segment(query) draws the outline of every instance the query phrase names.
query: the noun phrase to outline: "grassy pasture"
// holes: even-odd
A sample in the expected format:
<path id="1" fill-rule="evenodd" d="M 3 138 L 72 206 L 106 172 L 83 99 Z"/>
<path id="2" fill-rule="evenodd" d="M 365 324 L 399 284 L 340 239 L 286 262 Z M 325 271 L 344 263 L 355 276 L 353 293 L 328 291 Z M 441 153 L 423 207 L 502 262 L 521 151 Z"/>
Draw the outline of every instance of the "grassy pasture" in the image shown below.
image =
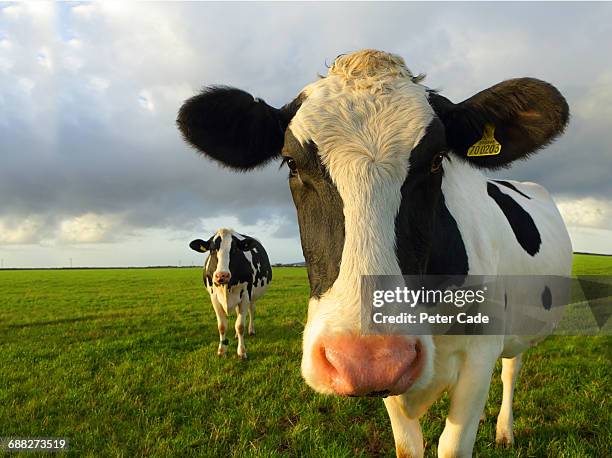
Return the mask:
<path id="1" fill-rule="evenodd" d="M 381 400 L 327 397 L 312 392 L 300 379 L 301 334 L 305 318 L 308 287 L 304 268 L 276 268 L 273 286 L 258 305 L 257 337 L 247 339 L 249 361 L 216 357 L 217 335 L 214 313 L 202 286 L 200 269 L 0 271 L 0 436 L 60 436 L 69 438 L 73 456 L 395 456 L 391 428 Z M 475 448 L 475 456 L 512 457 L 602 457 L 611 455 L 612 423 L 610 337 L 557 337 L 552 337 L 528 353 L 515 397 L 515 448 L 497 449 L 494 443 L 495 420 L 502 397 L 498 366 Z M 434 456 L 438 436 L 442 431 L 449 400 L 445 397 L 433 406 L 422 422 L 428 456 Z M 612 258 L 576 255 L 575 274 L 612 274 Z M 235 351 L 235 339 L 230 339 L 231 350 Z"/>

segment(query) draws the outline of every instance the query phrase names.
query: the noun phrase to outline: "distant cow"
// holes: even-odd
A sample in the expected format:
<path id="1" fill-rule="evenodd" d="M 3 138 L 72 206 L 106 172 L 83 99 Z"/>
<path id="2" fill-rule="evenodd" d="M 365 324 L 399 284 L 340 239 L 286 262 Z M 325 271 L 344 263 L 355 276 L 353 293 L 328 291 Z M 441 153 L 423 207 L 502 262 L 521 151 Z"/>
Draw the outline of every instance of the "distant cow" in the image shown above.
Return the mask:
<path id="1" fill-rule="evenodd" d="M 264 295 L 272 279 L 272 271 L 267 254 L 261 243 L 252 237 L 237 233 L 229 229 L 221 228 L 207 241 L 199 239 L 194 240 L 190 243 L 190 247 L 197 252 L 210 252 L 204 266 L 204 284 L 209 293 L 216 314 L 220 339 L 217 355 L 221 356 L 225 354 L 229 343 L 226 334 L 228 327 L 228 316 L 235 308 L 237 315 L 235 329 L 238 341 L 237 354 L 241 359 L 247 359 L 244 337 L 247 310 L 249 315 L 249 335 L 254 335 L 255 305 L 256 301 Z"/>
<path id="2" fill-rule="evenodd" d="M 422 274 L 483 275 L 570 275 L 572 252 L 567 230 L 549 194 L 537 184 L 489 180 L 482 171 L 500 169 L 537 151 L 563 132 L 569 117 L 568 104 L 556 88 L 545 82 L 527 77 L 504 81 L 457 104 L 421 84 L 423 77 L 412 75 L 401 57 L 378 51 L 366 50 L 338 57 L 325 75 L 303 89 L 296 99 L 278 110 L 240 89 L 213 86 L 185 102 L 176 121 L 186 140 L 205 154 L 231 168 L 246 171 L 281 157 L 289 170 L 289 184 L 297 211 L 303 252 L 307 262 L 311 293 L 303 341 L 302 374 L 308 384 L 319 392 L 346 395 L 382 395 L 391 420 L 398 456 L 418 457 L 424 454 L 419 418 L 445 390 L 451 397 L 450 411 L 437 450 L 441 457 L 471 457 L 480 417 L 484 408 L 496 359 L 503 357 L 503 401 L 497 424 L 497 442 L 513 442 L 512 397 L 522 353 L 535 341 L 525 336 L 400 336 L 369 336 L 360 334 L 360 280 L 363 275 L 418 275 Z M 522 291 L 511 288 L 504 292 L 509 312 Z M 544 309 L 549 306 L 557 291 L 542 292 Z"/>

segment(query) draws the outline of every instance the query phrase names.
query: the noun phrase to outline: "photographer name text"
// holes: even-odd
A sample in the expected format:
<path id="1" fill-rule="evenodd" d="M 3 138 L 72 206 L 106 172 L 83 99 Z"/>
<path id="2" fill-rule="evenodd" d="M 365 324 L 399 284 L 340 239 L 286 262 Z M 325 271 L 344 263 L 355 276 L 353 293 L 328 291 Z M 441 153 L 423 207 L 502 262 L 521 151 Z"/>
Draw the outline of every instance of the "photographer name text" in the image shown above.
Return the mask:
<path id="1" fill-rule="evenodd" d="M 372 321 L 376 324 L 456 324 L 489 324 L 489 316 L 482 313 L 478 313 L 474 315 L 470 315 L 462 311 L 456 315 L 446 315 L 438 313 L 431 314 L 426 312 L 414 313 L 404 312 L 393 315 L 387 315 L 382 312 L 377 312 L 372 315 Z"/>

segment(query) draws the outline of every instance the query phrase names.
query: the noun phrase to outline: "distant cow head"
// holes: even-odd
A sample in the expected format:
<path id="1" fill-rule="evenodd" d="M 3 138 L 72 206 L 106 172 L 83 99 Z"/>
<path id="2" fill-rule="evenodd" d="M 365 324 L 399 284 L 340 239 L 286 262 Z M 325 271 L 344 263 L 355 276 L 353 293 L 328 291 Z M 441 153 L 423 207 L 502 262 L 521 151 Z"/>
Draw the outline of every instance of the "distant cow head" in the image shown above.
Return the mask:
<path id="1" fill-rule="evenodd" d="M 298 217 L 303 251 L 307 263 L 311 292 L 303 349 L 302 372 L 307 382 L 318 391 L 351 395 L 402 393 L 413 384 L 428 381 L 434 348 L 430 337 L 360 337 L 360 277 L 367 274 L 467 273 L 467 261 L 459 256 L 449 264 L 436 264 L 431 255 L 436 248 L 432 230 L 443 211 L 442 183 L 445 169 L 459 163 L 467 169 L 504 167 L 544 146 L 562 132 L 568 120 L 568 107 L 562 95 L 549 83 L 529 78 L 508 80 L 483 91 L 457 105 L 420 84 L 422 77 L 413 75 L 400 57 L 379 51 L 365 50 L 338 57 L 326 76 L 305 87 L 292 102 L 277 110 L 242 90 L 225 87 L 211 87 L 183 103 L 177 122 L 185 140 L 208 156 L 233 169 L 245 171 L 281 158 L 289 170 L 289 182 Z M 501 146 L 502 155 L 468 156 L 468 149 L 491 130 Z"/>
<path id="2" fill-rule="evenodd" d="M 240 281 L 245 281 L 239 278 L 239 273 L 244 273 L 245 278 L 250 278 L 251 270 L 249 263 L 243 252 L 251 250 L 256 240 L 249 237 L 240 240 L 234 235 L 232 230 L 223 228 L 217 231 L 210 239 L 206 241 L 199 239 L 193 240 L 189 246 L 195 251 L 202 253 L 209 252 L 209 257 L 206 264 L 205 269 L 206 282 L 208 286 L 229 284 L 231 286 Z"/>

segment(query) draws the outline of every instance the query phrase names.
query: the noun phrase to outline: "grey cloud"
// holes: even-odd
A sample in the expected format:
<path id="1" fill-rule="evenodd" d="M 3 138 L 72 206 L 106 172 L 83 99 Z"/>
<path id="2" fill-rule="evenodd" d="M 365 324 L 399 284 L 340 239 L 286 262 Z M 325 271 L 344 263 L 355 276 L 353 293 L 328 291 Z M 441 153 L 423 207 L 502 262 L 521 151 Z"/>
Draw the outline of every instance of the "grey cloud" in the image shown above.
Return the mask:
<path id="1" fill-rule="evenodd" d="M 0 218 L 13 219 L 36 215 L 44 220 L 46 229 L 36 234 L 39 239 L 48 238 L 60 221 L 90 212 L 103 215 L 121 215 L 116 230 L 119 237 L 147 227 L 194 231 L 201 227 L 200 219 L 231 215 L 244 225 L 265 224 L 278 226 L 273 235 L 279 238 L 299 237 L 285 172 L 275 164 L 251 174 L 235 174 L 203 158 L 184 145 L 174 125 L 175 113 L 184 99 L 206 84 L 223 83 L 241 87 L 279 107 L 294 97 L 304 85 L 313 80 L 337 54 L 365 47 L 375 47 L 402 54 L 413 71 L 429 73 L 426 83 L 457 101 L 508 77 L 531 75 L 552 81 L 566 94 L 572 106 L 601 94 L 591 85 L 604 74 L 612 75 L 609 59 L 612 6 L 604 4 L 298 4 L 178 4 L 130 4 L 123 12 L 112 11 L 102 4 L 57 5 L 43 28 L 44 18 L 9 17 L 3 38 L 13 43 L 9 58 L 13 67 L 4 71 L 0 61 L 0 150 L 3 157 L 0 172 Z M 556 194 L 610 198 L 611 156 L 606 141 L 610 123 L 597 104 L 593 111 L 575 115 L 565 137 L 537 156 L 497 175 L 540 182 Z M 601 96 L 612 102 L 610 90 Z"/>
<path id="2" fill-rule="evenodd" d="M 284 217 L 279 223 L 277 228 L 272 235 L 277 238 L 299 238 L 299 229 L 297 224 L 297 220 L 294 216 L 294 218 Z"/>

